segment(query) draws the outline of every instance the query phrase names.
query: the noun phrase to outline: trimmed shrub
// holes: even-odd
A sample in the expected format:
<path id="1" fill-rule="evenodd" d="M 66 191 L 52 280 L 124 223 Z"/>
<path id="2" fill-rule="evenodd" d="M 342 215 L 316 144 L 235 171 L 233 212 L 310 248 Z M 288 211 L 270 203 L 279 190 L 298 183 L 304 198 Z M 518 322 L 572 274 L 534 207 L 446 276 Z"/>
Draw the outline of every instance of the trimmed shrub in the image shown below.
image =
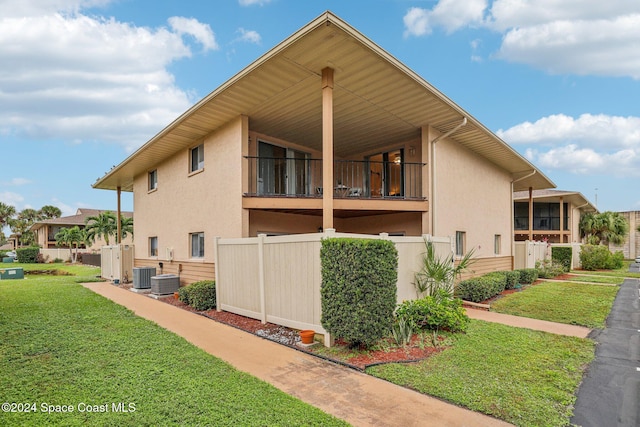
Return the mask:
<path id="1" fill-rule="evenodd" d="M 187 289 L 188 299 L 189 303 L 188 304 L 198 311 L 210 310 L 216 308 L 216 294 L 215 281 L 211 280 L 205 280 L 196 282 L 182 289 Z"/>
<path id="2" fill-rule="evenodd" d="M 178 297 L 179 301 L 180 301 L 187 305 L 190 305 L 189 294 L 190 289 L 189 285 L 184 287 L 180 287 L 178 291 Z"/>
<path id="3" fill-rule="evenodd" d="M 336 337 L 343 338 L 353 347 L 371 345 L 387 334 L 391 327 L 396 306 L 398 254 L 392 241 L 340 238 L 323 239 L 320 253 L 322 278 L 321 290 L 322 326 Z"/>
<path id="4" fill-rule="evenodd" d="M 550 279 L 558 276 L 564 274 L 564 266 L 555 260 L 546 259 L 540 263 L 540 261 L 536 262 L 536 269 L 538 272 L 538 278 L 546 278 Z"/>
<path id="5" fill-rule="evenodd" d="M 606 246 L 600 245 L 583 245 L 580 254 L 580 260 L 583 269 L 587 270 L 610 269 L 618 269 L 623 267 L 624 255 L 619 251 L 614 254 L 613 255 Z"/>
<path id="6" fill-rule="evenodd" d="M 455 295 L 463 300 L 474 302 L 482 302 L 496 295 L 505 290 L 506 282 L 505 276 L 501 274 L 489 273 L 489 274 L 475 278 L 465 280 L 460 282 L 456 288 Z"/>
<path id="7" fill-rule="evenodd" d="M 538 270 L 534 268 L 525 268 L 527 269 L 522 269 L 516 270 L 519 272 L 520 276 L 519 282 L 522 284 L 531 284 L 537 280 L 538 278 Z"/>
<path id="8" fill-rule="evenodd" d="M 569 272 L 571 268 L 572 256 L 572 247 L 551 247 L 551 259 L 556 262 L 563 266 L 564 272 Z"/>
<path id="9" fill-rule="evenodd" d="M 466 331 L 470 322 L 468 317 L 465 312 L 460 299 L 449 297 L 447 292 L 441 290 L 439 295 L 435 296 L 427 296 L 420 299 L 406 301 L 399 305 L 396 311 L 396 318 L 405 320 L 414 328 L 434 330 L 442 329 L 454 332 L 459 332 Z"/>
<path id="10" fill-rule="evenodd" d="M 16 251 L 17 258 L 17 262 L 22 263 L 37 263 L 39 258 L 39 247 L 28 247 L 26 248 L 18 248 Z"/>

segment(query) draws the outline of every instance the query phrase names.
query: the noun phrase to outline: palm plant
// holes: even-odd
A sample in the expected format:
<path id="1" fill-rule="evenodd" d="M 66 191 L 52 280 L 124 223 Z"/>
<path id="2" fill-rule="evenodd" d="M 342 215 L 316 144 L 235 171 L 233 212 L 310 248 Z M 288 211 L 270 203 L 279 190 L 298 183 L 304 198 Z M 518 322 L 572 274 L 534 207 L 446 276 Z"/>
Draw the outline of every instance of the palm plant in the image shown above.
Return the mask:
<path id="1" fill-rule="evenodd" d="M 88 241 L 93 242 L 98 238 L 103 238 L 106 245 L 109 245 L 109 236 L 115 236 L 117 232 L 117 220 L 115 214 L 109 210 L 104 212 L 101 212 L 97 215 L 88 217 L 85 222 L 86 226 L 85 227 L 86 236 Z"/>
<path id="2" fill-rule="evenodd" d="M 418 298 L 425 294 L 437 297 L 442 294 L 440 290 L 444 290 L 449 297 L 453 297 L 454 292 L 455 280 L 459 278 L 463 272 L 467 270 L 474 261 L 473 259 L 474 249 L 467 252 L 456 264 L 455 255 L 451 252 L 443 258 L 436 254 L 435 246 L 432 241 L 425 239 L 426 250 L 423 254 L 421 270 L 414 275 L 414 285 L 416 289 Z"/>
<path id="3" fill-rule="evenodd" d="M 579 226 L 581 237 L 585 238 L 587 244 L 601 244 L 605 245 L 609 243 L 619 245 L 624 243 L 629 229 L 629 224 L 621 214 L 616 212 L 607 211 L 600 213 L 587 213 L 583 215 L 580 220 Z"/>
<path id="4" fill-rule="evenodd" d="M 46 219 L 59 218 L 62 214 L 61 210 L 57 207 L 50 205 L 45 205 L 38 211 L 38 215 L 40 219 Z"/>
<path id="5" fill-rule="evenodd" d="M 0 202 L 0 229 L 2 229 L 5 225 L 9 224 L 9 220 L 15 216 L 16 214 L 16 210 L 14 206 L 8 205 L 2 202 Z"/>
<path id="6" fill-rule="evenodd" d="M 121 216 L 121 239 L 122 239 L 126 238 L 129 233 L 133 236 L 133 219 L 134 218 L 130 217 Z"/>
<path id="7" fill-rule="evenodd" d="M 54 236 L 56 240 L 56 244 L 59 246 L 68 246 L 70 251 L 70 258 L 74 264 L 77 260 L 77 256 L 79 247 L 80 244 L 85 242 L 86 238 L 86 234 L 85 231 L 80 229 L 78 225 L 70 228 L 63 228 Z M 72 250 L 75 244 L 75 252 Z"/>

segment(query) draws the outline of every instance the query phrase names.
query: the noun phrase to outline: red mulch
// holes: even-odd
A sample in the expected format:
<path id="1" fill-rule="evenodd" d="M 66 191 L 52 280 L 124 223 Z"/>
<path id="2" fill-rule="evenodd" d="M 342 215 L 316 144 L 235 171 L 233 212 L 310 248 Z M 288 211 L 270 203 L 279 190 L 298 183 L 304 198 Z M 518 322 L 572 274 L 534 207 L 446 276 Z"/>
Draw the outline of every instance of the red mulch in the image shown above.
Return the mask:
<path id="1" fill-rule="evenodd" d="M 385 363 L 416 362 L 424 359 L 446 348 L 446 346 L 433 347 L 421 342 L 418 336 L 414 334 L 411 343 L 403 347 L 397 347 L 392 339 L 388 339 L 384 350 L 350 350 L 345 342 L 337 340 L 331 352 L 323 351 L 319 352 L 321 344 L 305 347 L 298 345 L 300 338 L 297 330 L 292 329 L 270 323 L 263 324 L 258 320 L 235 314 L 230 312 L 211 310 L 202 312 L 198 311 L 176 299 L 172 296 L 158 299 L 161 301 L 191 312 L 197 313 L 214 320 L 279 343 L 313 355 L 321 357 L 362 371 L 369 366 Z"/>

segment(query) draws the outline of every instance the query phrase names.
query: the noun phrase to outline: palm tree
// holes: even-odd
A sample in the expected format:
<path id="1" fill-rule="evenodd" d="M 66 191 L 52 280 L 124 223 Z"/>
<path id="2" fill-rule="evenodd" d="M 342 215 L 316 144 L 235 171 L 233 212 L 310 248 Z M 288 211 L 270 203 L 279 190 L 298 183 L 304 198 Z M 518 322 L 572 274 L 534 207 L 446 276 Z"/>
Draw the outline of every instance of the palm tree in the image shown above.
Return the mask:
<path id="1" fill-rule="evenodd" d="M 425 239 L 426 250 L 423 255 L 421 270 L 414 275 L 415 280 L 414 285 L 416 289 L 418 298 L 426 293 L 437 298 L 442 294 L 438 291 L 443 290 L 451 297 L 453 297 L 454 291 L 454 283 L 469 266 L 474 262 L 473 258 L 474 250 L 467 252 L 456 264 L 453 252 L 443 258 L 436 254 L 435 246 L 432 241 Z"/>
<path id="2" fill-rule="evenodd" d="M 88 241 L 93 242 L 98 238 L 104 238 L 105 244 L 109 246 L 109 237 L 117 235 L 117 220 L 115 214 L 109 210 L 104 212 L 101 212 L 97 215 L 88 217 L 85 222 L 86 227 L 85 228 L 86 236 Z"/>
<path id="3" fill-rule="evenodd" d="M 70 251 L 70 258 L 74 264 L 77 260 L 77 257 L 79 245 L 86 240 L 86 233 L 77 226 L 70 228 L 63 228 L 54 236 L 56 240 L 56 244 L 59 246 L 68 246 Z M 75 252 L 72 250 L 75 244 Z"/>
<path id="4" fill-rule="evenodd" d="M 129 233 L 133 236 L 133 219 L 134 218 L 130 217 L 121 216 L 121 239 L 125 239 Z"/>
<path id="5" fill-rule="evenodd" d="M 601 244 L 605 245 L 609 243 L 619 245 L 624 243 L 629 230 L 629 225 L 625 218 L 620 213 L 608 211 L 600 213 L 587 213 L 581 216 L 579 225 L 581 238 L 582 236 L 588 244 Z"/>
<path id="6" fill-rule="evenodd" d="M 14 217 L 16 213 L 15 207 L 6 204 L 2 202 L 0 202 L 0 229 L 4 228 L 5 225 L 8 225 L 10 219 Z"/>
<path id="7" fill-rule="evenodd" d="M 38 212 L 39 219 L 50 219 L 57 218 L 61 217 L 62 213 L 60 209 L 57 207 L 50 205 L 44 205 Z"/>

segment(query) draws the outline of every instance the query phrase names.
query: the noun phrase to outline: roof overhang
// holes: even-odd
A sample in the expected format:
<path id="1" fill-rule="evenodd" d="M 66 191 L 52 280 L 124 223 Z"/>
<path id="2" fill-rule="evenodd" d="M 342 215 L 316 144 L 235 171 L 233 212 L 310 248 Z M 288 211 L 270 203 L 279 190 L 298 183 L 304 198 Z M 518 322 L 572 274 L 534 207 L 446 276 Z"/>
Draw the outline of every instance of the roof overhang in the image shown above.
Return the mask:
<path id="1" fill-rule="evenodd" d="M 344 157 L 370 151 L 378 147 L 419 138 L 423 127 L 428 126 L 443 134 L 452 130 L 466 117 L 468 123 L 451 134 L 450 138 L 509 172 L 514 179 L 514 190 L 552 188 L 556 185 L 533 165 L 487 128 L 418 75 L 331 12 L 326 12 L 269 51 L 193 106 L 94 184 L 93 188 L 132 191 L 135 176 L 153 169 L 159 162 L 194 144 L 225 124 L 242 115 L 249 117 L 250 130 L 321 151 L 322 126 L 321 73 L 326 66 L 334 69 L 334 149 L 336 157 Z"/>
<path id="2" fill-rule="evenodd" d="M 573 191 L 552 190 L 546 191 L 532 191 L 532 197 L 534 202 L 551 203 L 557 203 L 561 197 L 563 202 L 570 203 L 577 208 L 579 208 L 583 212 L 598 212 L 597 207 L 590 202 L 582 193 Z M 529 195 L 527 191 L 522 191 L 514 194 L 513 200 L 516 202 L 528 202 L 529 198 Z"/>

